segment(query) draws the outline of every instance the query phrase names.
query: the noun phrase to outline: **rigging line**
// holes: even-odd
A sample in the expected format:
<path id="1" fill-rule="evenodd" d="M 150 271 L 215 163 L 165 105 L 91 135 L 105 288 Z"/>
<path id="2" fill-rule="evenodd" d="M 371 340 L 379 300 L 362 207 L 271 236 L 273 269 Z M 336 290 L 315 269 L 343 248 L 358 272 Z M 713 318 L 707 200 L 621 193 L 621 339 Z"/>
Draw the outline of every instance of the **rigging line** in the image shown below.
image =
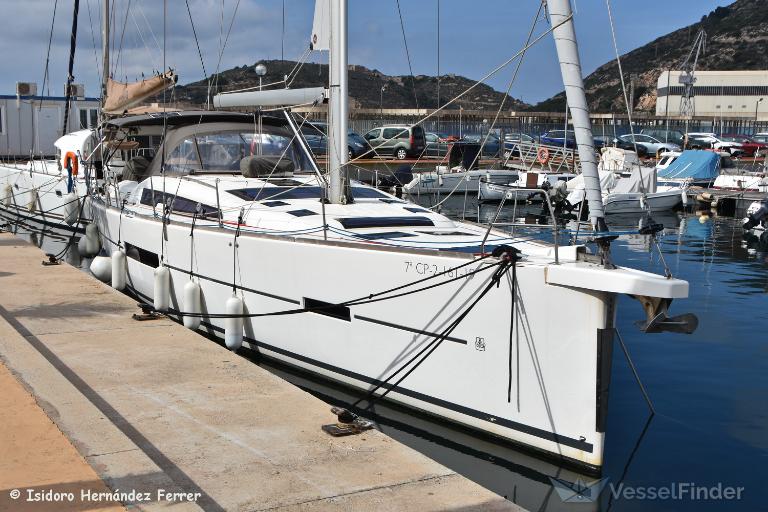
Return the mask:
<path id="1" fill-rule="evenodd" d="M 161 47 L 149 22 L 140 3 L 137 2 L 138 9 L 144 20 L 146 24 L 149 33 L 152 37 L 155 43 L 156 47 L 159 53 L 161 51 Z"/>
<path id="2" fill-rule="evenodd" d="M 73 17 L 70 42 L 70 50 L 66 88 L 63 128 L 62 133 L 64 134 L 68 132 L 69 113 L 71 104 L 71 87 L 74 79 L 73 72 L 74 61 L 76 49 L 78 20 L 79 14 L 79 0 L 75 0 L 74 5 Z"/>
<path id="3" fill-rule="evenodd" d="M 218 87 L 219 75 L 219 71 L 223 55 L 227 45 L 228 41 L 239 7 L 241 0 L 237 0 L 235 7 L 233 11 L 229 26 L 220 51 L 215 72 L 216 88 Z M 222 12 L 222 24 L 223 22 L 223 10 Z M 222 1 L 223 6 L 223 0 Z"/>
<path id="4" fill-rule="evenodd" d="M 201 65 L 204 75 L 205 81 L 208 82 L 208 78 L 206 70 L 202 53 L 200 47 L 198 37 L 196 31 L 195 25 L 192 17 L 191 10 L 189 4 L 189 0 L 185 0 L 185 2 L 188 14 L 194 37 Z"/>
<path id="5" fill-rule="evenodd" d="M 609 19 L 609 23 L 611 30 L 612 41 L 619 73 L 625 105 L 627 111 L 629 126 L 635 153 L 638 153 L 637 143 L 635 139 L 631 105 L 628 97 L 619 53 L 618 49 L 610 0 L 606 0 L 606 5 Z M 645 189 L 645 185 L 641 167 L 638 159 L 637 165 L 640 176 L 640 186 L 643 194 L 649 193 Z M 650 207 L 647 201 L 645 202 L 650 214 Z M 632 102 L 635 100 L 632 97 Z"/>
<path id="6" fill-rule="evenodd" d="M 415 84 L 415 78 L 413 72 L 411 61 L 410 53 L 409 52 L 403 18 L 400 5 L 400 0 L 396 0 L 396 4 L 399 17 L 400 25 L 409 69 L 411 79 L 412 89 L 414 97 L 415 104 L 417 111 L 419 108 L 418 99 Z"/>
<path id="7" fill-rule="evenodd" d="M 45 91 L 46 85 L 48 79 L 49 73 L 49 67 L 50 55 L 53 33 L 54 28 L 55 24 L 56 13 L 58 0 L 55 0 L 51 24 L 51 26 L 45 64 L 43 81 L 41 89 L 43 91 Z M 41 101 L 38 108 L 39 112 L 42 108 L 42 102 Z M 50 90 L 48 94 L 50 97 Z"/>
<path id="8" fill-rule="evenodd" d="M 102 83 L 102 72 L 98 56 L 97 46 L 95 40 L 94 29 L 90 5 L 90 0 L 86 1 L 88 12 L 92 43 L 93 48 L 94 52 L 94 56 L 96 65 L 95 66 L 97 73 L 98 78 L 100 83 Z"/>
<path id="9" fill-rule="evenodd" d="M 381 382 L 375 385 L 366 395 L 352 404 L 352 408 L 357 407 L 363 400 L 368 401 L 368 408 L 377 400 L 383 399 L 389 392 L 396 388 L 414 371 L 429 358 L 429 357 L 469 314 L 472 310 L 479 302 L 494 286 L 498 284 L 501 277 L 505 274 L 512 263 L 508 260 L 502 260 L 498 265 L 493 275 L 485 287 L 468 307 L 441 333 L 435 337 L 416 354 L 403 364 L 394 372 Z M 390 385 L 388 382 L 403 370 L 415 362 L 416 363 L 396 381 Z M 388 385 L 387 389 L 379 396 L 375 396 L 376 391 L 383 388 L 386 383 Z M 417 359 L 423 355 L 423 357 L 417 362 Z"/>
<path id="10" fill-rule="evenodd" d="M 440 107 L 431 112 L 410 125 L 410 127 L 418 125 L 423 123 L 440 112 L 446 109 L 453 104 L 489 79 L 522 55 L 530 48 L 539 42 L 546 36 L 564 24 L 572 21 L 573 15 L 569 15 L 561 21 L 538 36 L 529 44 L 518 51 L 505 61 L 500 64 L 466 89 Z M 395 139 L 399 135 L 405 133 L 409 129 L 404 129 L 395 136 L 372 148 L 374 151 L 380 148 L 391 140 Z M 347 162 L 348 164 L 362 158 L 362 156 L 353 158 Z"/>
<path id="11" fill-rule="evenodd" d="M 140 39 L 146 50 L 149 55 L 150 61 L 152 61 L 154 67 L 156 61 L 155 56 L 144 38 L 142 30 L 136 20 L 136 18 L 131 11 L 131 18 L 137 30 Z"/>
<path id="12" fill-rule="evenodd" d="M 118 48 L 118 52 L 116 61 L 114 66 L 112 70 L 113 76 L 118 76 L 117 71 L 120 64 L 125 32 L 127 24 L 128 16 L 132 0 L 128 0 L 126 7 L 123 25 L 120 38 L 120 42 Z"/>
<path id="13" fill-rule="evenodd" d="M 484 148 L 490 136 L 491 130 L 493 130 L 498 120 L 513 86 L 516 81 L 527 51 L 524 49 L 519 59 L 504 96 L 495 115 L 494 119 L 487 132 L 481 144 L 480 149 L 475 157 L 469 167 L 470 171 L 474 167 L 481 155 Z M 529 31 L 524 48 L 528 47 L 539 19 L 545 2 L 541 2 Z M 430 210 L 438 208 L 450 198 L 456 191 L 461 183 L 461 180 L 457 180 L 457 183 L 444 199 L 429 207 Z M 500 138 L 499 143 L 500 147 L 499 151 L 504 151 L 504 141 Z"/>

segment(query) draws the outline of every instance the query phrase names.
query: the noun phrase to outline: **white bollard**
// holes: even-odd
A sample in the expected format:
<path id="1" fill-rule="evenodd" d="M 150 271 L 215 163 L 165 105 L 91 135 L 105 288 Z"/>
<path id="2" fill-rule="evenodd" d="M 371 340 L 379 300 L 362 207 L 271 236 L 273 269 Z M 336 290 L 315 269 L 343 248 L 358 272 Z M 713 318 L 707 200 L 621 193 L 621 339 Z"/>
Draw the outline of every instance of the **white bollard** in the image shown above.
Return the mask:
<path id="1" fill-rule="evenodd" d="M 102 256 L 97 256 L 92 261 L 90 265 L 90 270 L 93 275 L 102 282 L 109 283 L 112 275 L 112 265 L 110 257 Z"/>
<path id="2" fill-rule="evenodd" d="M 235 351 L 242 345 L 243 337 L 243 316 L 225 318 L 225 344 L 228 349 Z M 243 302 L 238 296 L 231 296 L 226 303 L 225 310 L 228 315 L 243 315 Z"/>
<path id="3" fill-rule="evenodd" d="M 126 254 L 118 249 L 111 254 L 111 284 L 114 289 L 121 291 L 126 287 L 127 275 Z"/>
<path id="4" fill-rule="evenodd" d="M 201 313 L 201 289 L 199 284 L 193 281 L 188 281 L 184 288 L 184 292 L 183 311 L 185 312 L 198 314 Z M 201 317 L 197 316 L 185 316 L 183 318 L 183 323 L 186 328 L 193 330 L 197 330 L 201 323 Z"/>
<path id="5" fill-rule="evenodd" d="M 167 267 L 161 266 L 154 270 L 154 297 L 153 304 L 156 311 L 164 312 L 168 310 L 170 305 L 170 273 Z"/>
<path id="6" fill-rule="evenodd" d="M 78 220 L 80 212 L 80 204 L 78 196 L 73 192 L 64 197 L 65 201 L 63 209 L 64 210 L 63 214 L 65 222 L 69 225 L 74 225 Z"/>

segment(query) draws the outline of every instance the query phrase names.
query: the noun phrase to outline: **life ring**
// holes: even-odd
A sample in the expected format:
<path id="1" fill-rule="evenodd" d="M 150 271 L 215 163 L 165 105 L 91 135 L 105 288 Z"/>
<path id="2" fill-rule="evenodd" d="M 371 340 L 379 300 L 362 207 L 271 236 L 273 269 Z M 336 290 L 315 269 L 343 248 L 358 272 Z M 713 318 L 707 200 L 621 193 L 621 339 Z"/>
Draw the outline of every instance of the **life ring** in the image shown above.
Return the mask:
<path id="1" fill-rule="evenodd" d="M 537 160 L 540 164 L 544 164 L 548 163 L 549 159 L 549 153 L 548 149 L 544 147 L 540 147 L 537 151 Z"/>
<path id="2" fill-rule="evenodd" d="M 71 165 L 72 176 L 77 176 L 79 168 L 78 158 L 74 152 L 67 152 L 64 156 L 63 163 L 65 169 Z"/>

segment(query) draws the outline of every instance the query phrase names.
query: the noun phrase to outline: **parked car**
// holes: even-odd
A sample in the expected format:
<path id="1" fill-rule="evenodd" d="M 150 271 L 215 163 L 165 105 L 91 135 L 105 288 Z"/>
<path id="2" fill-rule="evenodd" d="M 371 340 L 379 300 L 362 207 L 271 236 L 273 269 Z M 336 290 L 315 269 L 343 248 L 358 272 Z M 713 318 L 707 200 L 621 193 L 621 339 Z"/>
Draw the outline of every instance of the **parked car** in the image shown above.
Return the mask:
<path id="1" fill-rule="evenodd" d="M 327 155 L 327 123 L 317 122 L 305 122 L 301 129 L 303 135 L 310 149 L 315 156 Z M 365 139 L 356 132 L 349 130 L 347 139 L 348 147 L 348 158 L 351 159 L 366 155 L 371 152 L 371 148 Z"/>
<path id="2" fill-rule="evenodd" d="M 575 149 L 576 145 L 575 137 L 572 131 L 568 131 L 566 135 L 566 130 L 549 130 L 549 131 L 540 136 L 540 143 L 543 144 L 553 146 L 564 146 L 568 148 Z"/>
<path id="3" fill-rule="evenodd" d="M 417 157 L 423 153 L 426 147 L 425 134 L 421 126 L 391 125 L 372 129 L 363 136 L 377 156 L 393 156 L 398 159 L 402 160 L 408 157 Z"/>
<path id="4" fill-rule="evenodd" d="M 643 135 L 648 135 L 658 140 L 663 142 L 675 144 L 682 148 L 683 142 L 684 134 L 678 130 L 670 130 L 658 128 L 643 128 L 639 133 Z"/>
<path id="5" fill-rule="evenodd" d="M 504 158 L 508 158 L 511 156 L 520 156 L 520 144 L 536 144 L 536 138 L 524 133 L 504 133 Z"/>
<path id="6" fill-rule="evenodd" d="M 642 146 L 646 148 L 647 154 L 652 155 L 660 156 L 660 154 L 666 151 L 680 151 L 681 147 L 676 144 L 661 141 L 649 135 L 643 134 L 634 134 L 634 142 L 638 148 Z M 618 138 L 632 145 L 633 141 L 633 134 L 624 134 Z"/>
<path id="7" fill-rule="evenodd" d="M 484 140 L 486 145 L 483 146 L 482 157 L 497 158 L 500 152 L 501 143 L 498 135 L 492 132 L 491 133 L 479 134 L 464 134 L 462 140 L 466 142 L 478 143 L 482 144 Z"/>
<path id="8" fill-rule="evenodd" d="M 612 145 L 618 148 L 630 151 L 634 151 L 636 150 L 638 157 L 644 158 L 649 156 L 648 148 L 645 146 L 638 143 L 636 147 L 631 141 L 631 139 L 623 139 L 619 137 L 612 139 L 613 144 Z"/>
<path id="9" fill-rule="evenodd" d="M 715 150 L 728 152 L 732 157 L 740 156 L 743 152 L 741 148 L 741 144 L 737 142 L 727 142 L 720 139 L 712 132 L 688 132 L 688 149 L 715 149 Z"/>
<path id="10" fill-rule="evenodd" d="M 425 135 L 425 149 L 424 156 L 444 157 L 448 152 L 451 143 L 453 142 L 447 134 L 428 132 Z"/>
<path id="11" fill-rule="evenodd" d="M 768 144 L 768 132 L 759 132 L 755 134 L 750 138 L 753 140 L 760 143 L 764 143 Z"/>
<path id="12" fill-rule="evenodd" d="M 733 134 L 725 134 L 720 137 L 720 139 L 726 142 L 735 142 L 740 143 L 743 156 L 752 157 L 761 157 L 768 153 L 768 143 L 755 140 L 745 135 Z"/>

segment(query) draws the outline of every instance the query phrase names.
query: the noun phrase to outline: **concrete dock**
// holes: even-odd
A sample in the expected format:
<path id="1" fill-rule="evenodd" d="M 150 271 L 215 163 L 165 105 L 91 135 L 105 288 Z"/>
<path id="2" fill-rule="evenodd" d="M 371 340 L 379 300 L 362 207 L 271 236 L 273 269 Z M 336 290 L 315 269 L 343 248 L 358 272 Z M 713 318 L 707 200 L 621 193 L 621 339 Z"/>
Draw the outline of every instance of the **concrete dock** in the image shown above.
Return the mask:
<path id="1" fill-rule="evenodd" d="M 69 265 L 42 266 L 43 252 L 9 234 L 0 234 L 0 363 L 0 384 L 3 390 L 0 406 L 0 510 L 117 510 L 121 509 L 158 510 L 314 511 L 321 510 L 412 511 L 453 510 L 523 510 L 413 450 L 376 431 L 332 439 L 319 428 L 334 421 L 328 405 L 243 358 L 167 319 L 139 322 L 130 318 L 137 310 L 135 301 Z M 28 491 L 72 493 L 75 501 L 27 502 Z M 20 498 L 13 499 L 12 490 L 20 490 Z"/>

